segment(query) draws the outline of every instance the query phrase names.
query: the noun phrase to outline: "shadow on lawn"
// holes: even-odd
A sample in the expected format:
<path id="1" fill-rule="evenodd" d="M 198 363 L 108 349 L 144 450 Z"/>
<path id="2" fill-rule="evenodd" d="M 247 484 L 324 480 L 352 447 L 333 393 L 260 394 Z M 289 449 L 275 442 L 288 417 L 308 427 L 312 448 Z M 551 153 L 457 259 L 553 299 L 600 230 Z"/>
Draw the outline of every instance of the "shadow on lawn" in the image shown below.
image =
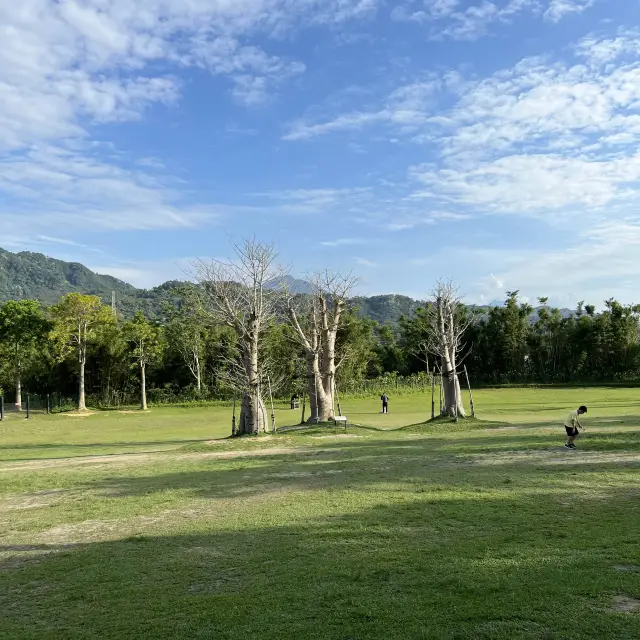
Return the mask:
<path id="1" fill-rule="evenodd" d="M 615 571 L 614 564 L 638 562 L 637 518 L 628 495 L 589 506 L 570 504 L 562 512 L 550 506 L 546 496 L 534 496 L 528 500 L 467 499 L 446 503 L 415 494 L 401 502 L 341 512 L 292 523 L 282 511 L 282 526 L 260 526 L 261 518 L 217 532 L 199 520 L 200 533 L 189 531 L 181 535 L 138 536 L 114 542 L 81 544 L 59 553 L 55 545 L 38 545 L 40 560 L 0 572 L 0 620 L 3 638 L 154 638 L 204 638 L 278 640 L 291 638 L 333 640 L 502 639 L 591 640 L 595 638 L 631 639 L 640 637 L 640 617 L 608 611 L 613 594 L 639 595 L 636 575 Z"/>
<path id="2" fill-rule="evenodd" d="M 638 465 L 638 460 L 592 458 L 581 455 L 583 451 L 567 451 L 561 444 L 551 447 L 549 437 L 519 434 L 508 437 L 509 443 L 505 445 L 505 436 L 489 436 L 455 440 L 434 438 L 414 440 L 377 440 L 358 442 L 344 441 L 337 445 L 295 450 L 291 453 L 254 456 L 249 449 L 236 458 L 195 457 L 189 465 L 168 473 L 144 476 L 137 474 L 92 480 L 84 489 L 101 492 L 114 499 L 124 496 L 142 496 L 170 490 L 186 491 L 193 496 L 212 499 L 245 498 L 290 490 L 297 491 L 356 489 L 360 490 L 377 490 L 384 485 L 413 484 L 420 491 L 445 490 L 459 491 L 504 490 L 506 481 L 513 487 L 554 489 L 565 492 L 567 485 L 575 484 L 577 474 L 584 478 L 589 474 L 616 471 Z M 640 432 L 608 434 L 604 440 L 592 443 L 591 452 L 640 452 Z M 407 493 L 407 487 L 388 489 Z M 552 477 L 543 473 L 553 469 Z"/>

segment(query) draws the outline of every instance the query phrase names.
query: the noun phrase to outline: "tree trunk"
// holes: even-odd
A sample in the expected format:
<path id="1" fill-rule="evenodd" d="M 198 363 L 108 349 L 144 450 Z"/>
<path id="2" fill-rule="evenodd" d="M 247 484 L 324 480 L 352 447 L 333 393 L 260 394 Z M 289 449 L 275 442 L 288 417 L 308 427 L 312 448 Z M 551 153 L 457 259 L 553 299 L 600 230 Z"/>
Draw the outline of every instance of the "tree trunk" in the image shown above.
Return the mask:
<path id="1" fill-rule="evenodd" d="M 253 395 L 249 392 L 243 393 L 238 431 L 238 435 L 257 435 L 266 431 L 266 423 L 265 419 L 266 413 L 266 409 L 263 401 L 257 392 Z"/>
<path id="2" fill-rule="evenodd" d="M 141 367 L 141 410 L 146 411 L 147 409 L 146 381 L 146 368 L 144 364 Z"/>
<path id="3" fill-rule="evenodd" d="M 83 357 L 80 361 L 79 378 L 79 384 L 78 407 L 79 411 L 86 411 L 85 392 L 85 360 Z"/>
<path id="4" fill-rule="evenodd" d="M 319 359 L 317 354 L 308 358 L 308 391 L 310 402 L 310 416 L 307 423 L 312 424 L 318 422 L 327 422 L 333 418 L 332 396 L 327 394 L 322 374 L 319 367 Z"/>
<path id="5" fill-rule="evenodd" d="M 250 434 L 257 435 L 266 431 L 266 409 L 260 392 L 259 353 L 258 333 L 254 322 L 251 333 L 253 337 L 246 346 L 244 360 L 248 383 L 248 391 L 243 392 L 239 431 L 242 436 Z"/>
<path id="6" fill-rule="evenodd" d="M 199 354 L 195 351 L 194 356 L 196 375 L 196 379 L 197 389 L 200 394 L 201 391 L 202 384 L 201 379 L 201 371 Z"/>
<path id="7" fill-rule="evenodd" d="M 19 370 L 16 374 L 16 385 L 15 408 L 16 411 L 22 411 L 22 395 L 21 374 Z"/>
<path id="8" fill-rule="evenodd" d="M 457 417 L 465 418 L 466 414 L 463 403 L 458 376 L 451 372 L 445 371 L 443 374 L 444 399 L 443 414 L 449 417 Z"/>

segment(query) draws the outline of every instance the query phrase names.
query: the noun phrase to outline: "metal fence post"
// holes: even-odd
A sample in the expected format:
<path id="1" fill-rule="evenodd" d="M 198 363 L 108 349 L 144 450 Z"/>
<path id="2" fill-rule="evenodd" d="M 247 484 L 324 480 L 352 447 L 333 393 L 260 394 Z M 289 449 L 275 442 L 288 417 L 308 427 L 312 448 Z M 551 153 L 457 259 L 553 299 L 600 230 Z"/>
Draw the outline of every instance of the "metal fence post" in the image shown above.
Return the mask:
<path id="1" fill-rule="evenodd" d="M 46 410 L 47 414 L 51 414 L 51 398 L 50 394 L 47 394 L 46 399 Z"/>
<path id="2" fill-rule="evenodd" d="M 30 398 L 29 394 L 27 394 L 26 403 L 26 419 L 30 419 Z"/>
<path id="3" fill-rule="evenodd" d="M 1 422 L 4 418 L 4 396 L 0 396 L 0 420 Z"/>

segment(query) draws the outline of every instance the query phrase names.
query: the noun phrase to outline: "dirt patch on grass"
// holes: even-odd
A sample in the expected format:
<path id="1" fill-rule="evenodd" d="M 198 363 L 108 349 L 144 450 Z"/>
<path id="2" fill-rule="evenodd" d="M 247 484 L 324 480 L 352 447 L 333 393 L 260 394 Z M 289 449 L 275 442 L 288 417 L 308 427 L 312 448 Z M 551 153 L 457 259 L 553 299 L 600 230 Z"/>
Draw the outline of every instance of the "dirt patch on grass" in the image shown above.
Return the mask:
<path id="1" fill-rule="evenodd" d="M 53 468 L 64 467 L 70 467 L 95 464 L 122 464 L 137 463 L 147 461 L 152 457 L 151 454 L 140 454 L 132 453 L 130 454 L 119 454 L 91 456 L 28 461 L 12 463 L 8 466 L 0 467 L 0 471 L 15 471 Z"/>
<path id="2" fill-rule="evenodd" d="M 55 490 L 41 491 L 33 493 L 17 494 L 4 497 L 0 500 L 0 513 L 9 511 L 33 509 L 52 506 L 59 503 L 61 497 L 67 491 L 61 490 Z"/>
<path id="3" fill-rule="evenodd" d="M 81 412 L 73 411 L 75 412 L 70 412 L 62 414 L 64 417 L 87 417 L 91 416 L 96 415 L 96 412 L 87 411 Z"/>
<path id="4" fill-rule="evenodd" d="M 138 453 L 98 455 L 81 457 L 26 461 L 22 462 L 9 463 L 8 466 L 0 467 L 0 471 L 25 471 L 38 469 L 65 468 L 88 465 L 122 466 L 147 462 L 155 456 L 170 455 L 171 452 L 160 451 L 155 453 Z M 278 455 L 296 454 L 310 451 L 319 453 L 324 450 L 317 450 L 306 447 L 272 447 L 268 448 L 194 453 L 173 456 L 173 460 L 193 460 L 207 458 L 229 459 L 245 457 L 256 457 Z"/>
<path id="5" fill-rule="evenodd" d="M 178 459 L 216 458 L 223 459 L 246 457 L 255 457 L 292 454 L 300 453 L 310 451 L 310 448 L 298 447 L 270 447 L 272 448 L 223 451 L 207 453 L 201 453 L 189 454 L 182 456 L 178 456 Z"/>
<path id="6" fill-rule="evenodd" d="M 636 572 L 640 571 L 640 566 L 632 565 L 616 565 L 615 564 L 614 569 L 621 572 Z"/>
<path id="7" fill-rule="evenodd" d="M 629 613 L 635 613 L 640 612 L 640 600 L 626 596 L 620 595 L 622 596 L 615 596 L 613 599 L 613 603 L 612 610 L 616 612 Z"/>

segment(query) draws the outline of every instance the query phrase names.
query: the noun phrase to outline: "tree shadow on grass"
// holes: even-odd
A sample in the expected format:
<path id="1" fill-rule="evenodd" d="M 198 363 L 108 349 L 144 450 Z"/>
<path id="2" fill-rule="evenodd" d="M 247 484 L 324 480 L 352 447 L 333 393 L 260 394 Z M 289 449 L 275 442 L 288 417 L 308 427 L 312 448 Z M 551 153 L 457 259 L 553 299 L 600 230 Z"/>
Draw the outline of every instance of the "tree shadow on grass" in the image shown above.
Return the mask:
<path id="1" fill-rule="evenodd" d="M 144 496 L 172 489 L 194 497 L 210 499 L 244 499 L 287 491 L 304 492 L 319 490 L 370 490 L 387 485 L 414 484 L 424 491 L 440 490 L 469 491 L 483 489 L 504 491 L 504 482 L 528 489 L 537 488 L 554 489 L 565 493 L 567 485 L 575 484 L 576 473 L 583 479 L 596 474 L 626 470 L 638 464 L 637 459 L 614 455 L 619 452 L 640 452 L 640 433 L 613 434 L 606 447 L 598 450 L 604 457 L 568 451 L 562 446 L 548 448 L 549 439 L 542 436 L 522 435 L 514 436 L 514 442 L 502 448 L 505 437 L 489 437 L 455 440 L 431 438 L 414 441 L 386 440 L 343 442 L 339 445 L 294 450 L 290 453 L 253 456 L 251 451 L 239 452 L 239 457 L 195 457 L 168 473 L 135 474 L 96 478 L 82 488 L 103 493 L 113 499 L 125 496 Z"/>
<path id="2" fill-rule="evenodd" d="M 571 504 L 561 513 L 539 495 L 526 501 L 470 498 L 444 503 L 416 493 L 400 502 L 331 513 L 296 522 L 289 521 L 286 510 L 273 514 L 279 525 L 266 524 L 263 516 L 214 531 L 205 520 L 176 532 L 142 535 L 117 541 L 84 544 L 62 551 L 44 544 L 39 562 L 14 565 L 0 574 L 0 620 L 3 638 L 101 638 L 108 639 L 137 638 L 219 638 L 227 640 L 302 638 L 324 640 L 367 639 L 409 640 L 422 638 L 491 640 L 510 639 L 584 640 L 596 638 L 634 639 L 640 637 L 640 617 L 613 613 L 607 607 L 614 594 L 638 595 L 637 575 L 615 571 L 615 564 L 638 562 L 637 520 L 627 496 L 586 509 Z"/>

